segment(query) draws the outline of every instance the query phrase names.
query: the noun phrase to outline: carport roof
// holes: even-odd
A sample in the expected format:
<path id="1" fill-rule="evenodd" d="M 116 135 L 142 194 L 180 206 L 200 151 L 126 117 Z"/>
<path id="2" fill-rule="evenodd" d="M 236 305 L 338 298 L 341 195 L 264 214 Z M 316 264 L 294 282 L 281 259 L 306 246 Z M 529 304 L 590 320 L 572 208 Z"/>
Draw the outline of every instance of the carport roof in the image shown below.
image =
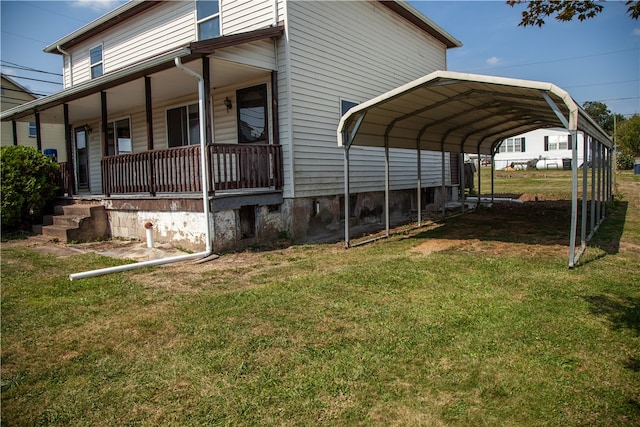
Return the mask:
<path id="1" fill-rule="evenodd" d="M 564 90 L 550 83 L 446 71 L 436 71 L 356 106 L 350 109 L 341 119 L 338 129 L 338 144 L 349 147 L 353 145 L 384 147 L 387 139 L 389 147 L 415 149 L 419 147 L 426 150 L 491 154 L 499 142 L 507 138 L 539 128 L 564 128 L 570 131 L 582 131 L 611 148 L 611 139 Z"/>

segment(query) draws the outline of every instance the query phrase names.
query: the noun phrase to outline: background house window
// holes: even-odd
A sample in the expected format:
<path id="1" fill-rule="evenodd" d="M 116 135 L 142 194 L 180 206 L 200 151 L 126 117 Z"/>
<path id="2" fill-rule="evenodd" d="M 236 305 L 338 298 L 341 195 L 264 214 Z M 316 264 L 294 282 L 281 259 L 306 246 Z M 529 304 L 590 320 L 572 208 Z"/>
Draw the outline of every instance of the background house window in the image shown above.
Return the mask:
<path id="1" fill-rule="evenodd" d="M 196 3 L 198 32 L 198 39 L 201 40 L 211 39 L 220 35 L 220 21 L 219 4 L 218 0 L 197 0 Z"/>
<path id="2" fill-rule="evenodd" d="M 103 73 L 103 49 L 102 45 L 100 45 L 95 47 L 90 50 L 91 77 L 92 78 L 100 77 Z"/>
<path id="3" fill-rule="evenodd" d="M 512 152 L 526 152 L 525 145 L 525 140 L 524 136 L 519 138 L 511 138 L 504 140 L 501 144 L 499 148 L 499 153 Z"/>
<path id="4" fill-rule="evenodd" d="M 128 153 L 132 152 L 131 141 L 130 123 L 128 118 L 115 121 L 107 123 L 107 155 L 111 156 L 119 154 Z"/>
<path id="5" fill-rule="evenodd" d="M 200 144 L 199 120 L 199 109 L 198 104 L 193 104 L 167 110 L 168 147 L 175 147 L 189 145 L 196 145 Z"/>
<path id="6" fill-rule="evenodd" d="M 238 90 L 236 94 L 237 103 L 238 127 L 238 143 L 267 143 L 267 135 L 268 131 L 267 122 L 267 89 L 266 84 Z"/>
<path id="7" fill-rule="evenodd" d="M 29 122 L 28 125 L 28 137 L 32 138 L 36 138 L 37 136 L 37 132 L 36 123 L 34 122 Z"/>
<path id="8" fill-rule="evenodd" d="M 571 138 L 570 140 L 570 135 L 553 135 L 549 136 L 544 136 L 544 151 L 551 151 L 572 149 Z"/>

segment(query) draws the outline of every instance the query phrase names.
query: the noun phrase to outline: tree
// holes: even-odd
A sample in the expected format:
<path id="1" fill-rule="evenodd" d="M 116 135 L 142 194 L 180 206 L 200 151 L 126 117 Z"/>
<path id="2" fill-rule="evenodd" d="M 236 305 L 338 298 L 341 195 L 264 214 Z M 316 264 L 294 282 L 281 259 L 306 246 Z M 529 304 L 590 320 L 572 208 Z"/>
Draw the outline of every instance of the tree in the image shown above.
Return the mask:
<path id="1" fill-rule="evenodd" d="M 48 157 L 39 152 L 35 148 L 20 146 L 8 146 L 0 148 L 0 170 L 2 181 L 0 185 L 2 224 L 3 228 L 16 228 L 27 225 L 34 219 L 35 215 L 41 212 L 48 203 L 55 199 L 58 188 L 53 178 L 60 167 Z"/>
<path id="2" fill-rule="evenodd" d="M 604 130 L 610 135 L 613 135 L 614 131 L 614 124 L 617 120 L 617 125 L 626 119 L 624 116 L 618 113 L 613 114 L 604 103 L 596 101 L 588 101 L 583 104 L 583 108 L 592 119 Z"/>
<path id="3" fill-rule="evenodd" d="M 602 11 L 604 7 L 601 1 L 587 0 L 583 1 L 577 0 L 562 0 L 558 1 L 548 0 L 536 0 L 532 1 L 524 0 L 507 0 L 507 4 L 513 7 L 523 3 L 528 3 L 525 10 L 522 13 L 522 19 L 518 26 L 535 26 L 542 27 L 545 23 L 544 18 L 555 14 L 555 19 L 562 22 L 570 21 L 577 17 L 580 22 L 594 17 Z M 640 18 L 640 0 L 626 0 L 627 12 L 633 20 Z"/>
<path id="4" fill-rule="evenodd" d="M 616 142 L 619 146 L 622 152 L 633 157 L 640 157 L 640 115 L 634 114 L 632 117 L 624 121 L 618 128 L 616 134 Z"/>

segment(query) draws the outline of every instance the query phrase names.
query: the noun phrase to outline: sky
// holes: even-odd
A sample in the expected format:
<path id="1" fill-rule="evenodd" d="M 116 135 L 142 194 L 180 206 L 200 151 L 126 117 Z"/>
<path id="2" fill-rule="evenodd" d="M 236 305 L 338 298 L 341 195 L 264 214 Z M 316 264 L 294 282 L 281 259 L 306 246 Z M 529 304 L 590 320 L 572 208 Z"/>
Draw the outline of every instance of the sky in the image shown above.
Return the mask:
<path id="1" fill-rule="evenodd" d="M 624 1 L 607 1 L 603 12 L 591 20 L 560 23 L 549 17 L 542 28 L 517 26 L 524 6 L 509 7 L 504 1 L 409 1 L 409 3 L 461 42 L 463 47 L 448 50 L 448 70 L 550 82 L 569 92 L 577 102 L 594 101 L 604 102 L 611 111 L 628 117 L 635 113 L 640 114 L 640 21 L 633 20 L 627 15 Z M 38 95 L 46 95 L 62 90 L 61 79 L 62 56 L 42 52 L 44 47 L 60 39 L 123 3 L 117 0 L 29 1 L 0 0 L 0 56 L 2 72 L 15 77 L 14 80 Z M 31 71 L 26 68 L 47 72 Z"/>

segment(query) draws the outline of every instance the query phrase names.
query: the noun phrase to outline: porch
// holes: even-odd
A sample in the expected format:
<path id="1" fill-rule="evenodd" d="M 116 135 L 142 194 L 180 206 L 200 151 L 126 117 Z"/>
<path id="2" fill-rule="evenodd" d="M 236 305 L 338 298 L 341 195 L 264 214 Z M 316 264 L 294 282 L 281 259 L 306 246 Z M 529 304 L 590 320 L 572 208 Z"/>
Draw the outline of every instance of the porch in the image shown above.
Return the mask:
<path id="1" fill-rule="evenodd" d="M 132 194 L 147 193 L 152 196 L 161 193 L 202 193 L 202 174 L 200 158 L 200 146 L 186 146 L 104 157 L 101 162 L 103 194 L 109 196 L 116 194 Z M 281 190 L 283 185 L 282 150 L 281 145 L 263 144 L 207 144 L 208 174 L 210 192 L 266 189 Z"/>

